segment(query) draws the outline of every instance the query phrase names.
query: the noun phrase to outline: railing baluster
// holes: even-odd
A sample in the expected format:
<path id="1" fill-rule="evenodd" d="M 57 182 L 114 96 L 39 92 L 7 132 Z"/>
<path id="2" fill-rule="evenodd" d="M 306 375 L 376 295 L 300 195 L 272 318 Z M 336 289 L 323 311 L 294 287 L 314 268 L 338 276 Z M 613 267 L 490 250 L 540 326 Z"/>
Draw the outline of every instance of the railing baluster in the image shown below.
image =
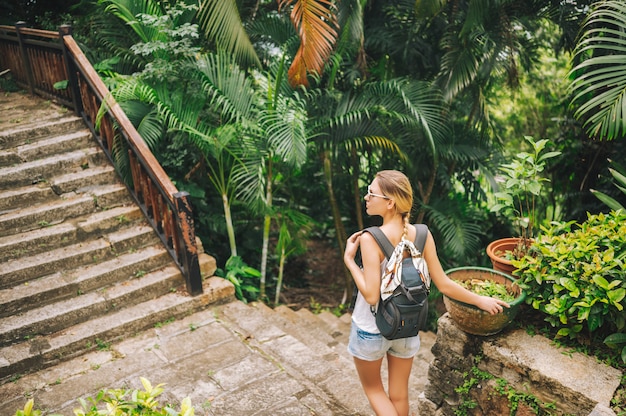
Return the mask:
<path id="1" fill-rule="evenodd" d="M 26 26 L 26 22 L 21 21 L 15 24 L 17 34 L 17 38 L 19 43 L 19 47 L 23 65 L 26 73 L 29 89 L 31 94 L 35 95 L 33 76 L 29 58 L 26 49 L 24 45 L 24 38 L 21 29 Z"/>

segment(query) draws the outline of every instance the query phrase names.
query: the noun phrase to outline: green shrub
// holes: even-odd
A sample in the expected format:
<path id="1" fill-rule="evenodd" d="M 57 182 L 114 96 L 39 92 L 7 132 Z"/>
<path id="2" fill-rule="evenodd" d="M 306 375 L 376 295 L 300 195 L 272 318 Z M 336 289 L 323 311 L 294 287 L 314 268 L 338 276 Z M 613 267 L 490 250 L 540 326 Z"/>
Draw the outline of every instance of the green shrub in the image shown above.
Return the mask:
<path id="1" fill-rule="evenodd" d="M 73 410 L 76 416 L 187 416 L 193 416 L 195 411 L 189 398 L 182 399 L 180 412 L 167 405 L 162 407 L 156 399 L 163 391 L 162 384 L 153 387 L 147 379 L 140 377 L 144 390 L 112 389 L 102 389 L 95 398 L 79 399 L 82 408 Z M 43 412 L 34 409 L 34 400 L 30 399 L 22 409 L 16 411 L 15 416 L 39 416 Z"/>
<path id="2" fill-rule="evenodd" d="M 557 336 L 581 341 L 589 337 L 603 337 L 613 333 L 626 333 L 626 275 L 626 215 L 621 211 L 614 211 L 608 214 L 588 215 L 588 219 L 582 224 L 571 222 L 555 222 L 549 227 L 542 227 L 543 234 L 538 237 L 527 255 L 512 264 L 519 269 L 515 273 L 519 278 L 519 284 L 527 292 L 527 303 L 546 315 L 546 321 L 558 330 Z"/>
<path id="3" fill-rule="evenodd" d="M 234 286 L 237 299 L 247 302 L 256 300 L 259 293 L 259 282 L 261 274 L 258 270 L 246 264 L 240 256 L 231 256 L 227 261 L 225 265 L 225 270 L 219 269 L 216 270 L 215 275 L 223 278 L 231 282 Z"/>

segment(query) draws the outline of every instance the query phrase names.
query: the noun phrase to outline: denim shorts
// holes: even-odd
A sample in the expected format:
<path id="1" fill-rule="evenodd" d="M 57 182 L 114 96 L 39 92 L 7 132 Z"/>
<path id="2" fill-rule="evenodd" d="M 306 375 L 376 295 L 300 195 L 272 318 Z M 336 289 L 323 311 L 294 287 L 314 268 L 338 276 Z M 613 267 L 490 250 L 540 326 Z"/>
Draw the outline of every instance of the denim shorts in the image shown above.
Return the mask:
<path id="1" fill-rule="evenodd" d="M 369 361 L 375 361 L 384 357 L 387 353 L 398 358 L 413 358 L 418 351 L 420 346 L 420 340 L 419 335 L 412 337 L 393 340 L 388 340 L 380 334 L 374 334 L 361 330 L 352 322 L 348 346 L 348 352 L 353 356 L 362 360 Z"/>

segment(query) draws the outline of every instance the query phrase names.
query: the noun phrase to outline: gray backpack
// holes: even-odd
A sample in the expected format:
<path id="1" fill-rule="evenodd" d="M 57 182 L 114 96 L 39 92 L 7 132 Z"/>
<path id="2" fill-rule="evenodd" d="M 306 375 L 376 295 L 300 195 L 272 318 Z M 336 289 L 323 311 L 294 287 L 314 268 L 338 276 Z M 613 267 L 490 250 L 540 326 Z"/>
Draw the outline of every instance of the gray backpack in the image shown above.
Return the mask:
<path id="1" fill-rule="evenodd" d="M 383 336 L 390 340 L 415 336 L 422 330 L 426 329 L 428 313 L 428 298 L 429 290 L 420 272 L 414 265 L 411 256 L 402 260 L 401 283 L 394 289 L 393 294 L 385 299 L 380 298 L 377 308 L 371 307 L 376 320 L 377 326 Z M 394 247 L 378 227 L 369 227 L 363 231 L 368 232 L 374 237 L 388 260 L 393 253 Z M 422 224 L 415 224 L 416 232 L 415 247 L 422 253 L 428 233 L 427 225 Z"/>

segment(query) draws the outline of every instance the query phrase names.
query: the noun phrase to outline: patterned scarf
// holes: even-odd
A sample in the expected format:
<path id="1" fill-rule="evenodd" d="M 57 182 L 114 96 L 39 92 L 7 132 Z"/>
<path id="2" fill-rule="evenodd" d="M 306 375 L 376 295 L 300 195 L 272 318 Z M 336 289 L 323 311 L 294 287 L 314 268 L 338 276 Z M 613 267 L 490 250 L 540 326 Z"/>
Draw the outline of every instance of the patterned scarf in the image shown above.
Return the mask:
<path id="1" fill-rule="evenodd" d="M 421 272 L 422 279 L 427 288 L 430 288 L 430 282 L 431 282 L 427 265 L 420 251 L 415 246 L 413 242 L 403 238 L 399 244 L 395 248 L 393 253 L 387 262 L 381 281 L 381 297 L 383 300 L 390 296 L 403 279 L 401 275 L 402 269 L 401 265 L 402 263 L 404 250 L 409 250 L 411 255 L 412 261 L 416 269 Z"/>

